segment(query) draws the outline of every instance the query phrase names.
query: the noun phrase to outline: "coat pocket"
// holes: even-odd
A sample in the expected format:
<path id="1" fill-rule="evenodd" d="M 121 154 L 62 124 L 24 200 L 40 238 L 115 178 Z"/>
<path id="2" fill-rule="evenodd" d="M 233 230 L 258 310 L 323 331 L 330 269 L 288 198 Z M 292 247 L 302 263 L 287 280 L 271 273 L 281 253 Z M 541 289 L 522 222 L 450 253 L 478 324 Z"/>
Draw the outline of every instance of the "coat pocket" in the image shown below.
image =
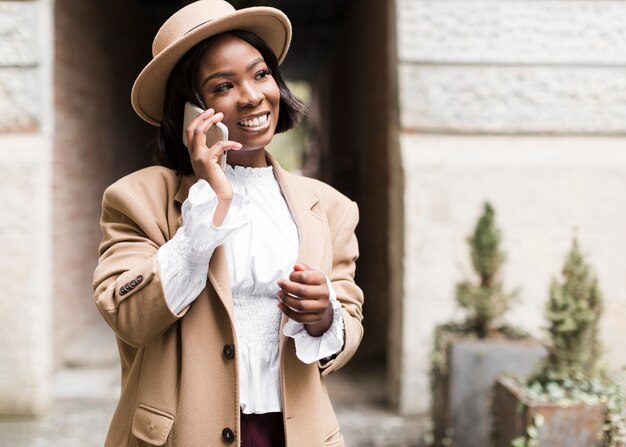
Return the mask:
<path id="1" fill-rule="evenodd" d="M 338 427 L 325 438 L 323 446 L 326 447 L 344 447 L 345 445 L 344 439 L 339 430 L 339 427 Z"/>
<path id="2" fill-rule="evenodd" d="M 170 414 L 152 407 L 143 404 L 139 404 L 134 414 L 132 425 L 132 434 L 140 440 L 155 446 L 161 446 L 165 445 L 174 422 L 174 417 Z"/>

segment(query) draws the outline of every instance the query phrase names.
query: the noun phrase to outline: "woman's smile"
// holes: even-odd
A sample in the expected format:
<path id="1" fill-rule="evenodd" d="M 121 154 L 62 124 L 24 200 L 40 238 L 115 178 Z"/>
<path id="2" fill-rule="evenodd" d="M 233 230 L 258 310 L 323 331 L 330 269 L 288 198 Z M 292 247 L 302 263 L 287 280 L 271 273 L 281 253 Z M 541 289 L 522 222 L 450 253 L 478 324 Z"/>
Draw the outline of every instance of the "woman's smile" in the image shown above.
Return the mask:
<path id="1" fill-rule="evenodd" d="M 236 124 L 247 132 L 257 132 L 265 130 L 270 126 L 270 112 L 264 112 L 262 113 L 248 116 L 236 122 Z"/>

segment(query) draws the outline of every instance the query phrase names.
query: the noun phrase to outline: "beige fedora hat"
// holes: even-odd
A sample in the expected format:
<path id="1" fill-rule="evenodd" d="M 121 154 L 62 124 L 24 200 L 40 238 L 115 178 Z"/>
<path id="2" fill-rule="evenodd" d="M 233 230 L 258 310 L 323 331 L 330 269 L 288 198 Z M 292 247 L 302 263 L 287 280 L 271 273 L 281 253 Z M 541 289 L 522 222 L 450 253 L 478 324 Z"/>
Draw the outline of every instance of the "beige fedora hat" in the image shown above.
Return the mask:
<path id="1" fill-rule="evenodd" d="M 171 71 L 184 54 L 199 42 L 214 35 L 231 30 L 246 30 L 254 33 L 264 40 L 274 52 L 280 64 L 284 58 L 291 42 L 291 24 L 286 15 L 277 9 L 269 7 L 253 7 L 237 10 L 225 0 L 199 0 L 188 5 L 178 11 L 167 20 L 158 31 L 153 42 L 152 51 L 153 57 L 136 79 L 131 92 L 131 103 L 137 114 L 148 123 L 159 126 L 162 118 L 166 84 Z"/>

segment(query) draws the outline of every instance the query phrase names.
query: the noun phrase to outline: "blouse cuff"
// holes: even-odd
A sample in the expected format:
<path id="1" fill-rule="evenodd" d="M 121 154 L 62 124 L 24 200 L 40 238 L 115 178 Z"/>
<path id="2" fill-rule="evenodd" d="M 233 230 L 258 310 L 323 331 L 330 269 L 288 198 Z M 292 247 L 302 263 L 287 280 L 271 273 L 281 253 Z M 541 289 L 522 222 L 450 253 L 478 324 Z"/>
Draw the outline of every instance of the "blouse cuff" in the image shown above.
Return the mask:
<path id="1" fill-rule="evenodd" d="M 283 329 L 283 334 L 290 337 L 294 338 L 297 356 L 303 363 L 310 364 L 323 359 L 328 358 L 338 353 L 343 349 L 344 341 L 344 324 L 341 305 L 337 298 L 328 276 L 326 276 L 327 285 L 329 290 L 329 297 L 333 312 L 333 320 L 331 325 L 327 331 L 319 337 L 315 337 L 309 334 L 304 324 L 288 319 Z"/>
<path id="2" fill-rule="evenodd" d="M 213 226 L 213 219 L 217 203 L 217 196 L 206 180 L 200 179 L 190 189 L 189 194 L 182 206 L 182 214 L 183 224 L 176 234 L 175 237 L 182 231 L 189 241 L 189 245 L 193 248 L 194 252 L 203 253 L 205 258 L 209 259 L 216 247 L 224 243 L 229 236 L 250 222 L 248 205 L 249 201 L 246 197 L 237 192 L 233 192 L 233 199 L 223 223 L 219 227 Z"/>
<path id="3" fill-rule="evenodd" d="M 209 261 L 216 247 L 224 243 L 227 238 L 246 225 L 250 221 L 247 206 L 248 202 L 245 197 L 235 192 L 227 216 L 221 226 L 215 227 L 212 223 L 217 201 L 216 195 L 205 180 L 200 180 L 190 188 L 189 195 L 182 206 L 183 225 L 179 228 L 174 237 L 157 250 L 157 262 L 166 300 L 173 313 L 177 314 L 194 301 L 206 284 Z"/>

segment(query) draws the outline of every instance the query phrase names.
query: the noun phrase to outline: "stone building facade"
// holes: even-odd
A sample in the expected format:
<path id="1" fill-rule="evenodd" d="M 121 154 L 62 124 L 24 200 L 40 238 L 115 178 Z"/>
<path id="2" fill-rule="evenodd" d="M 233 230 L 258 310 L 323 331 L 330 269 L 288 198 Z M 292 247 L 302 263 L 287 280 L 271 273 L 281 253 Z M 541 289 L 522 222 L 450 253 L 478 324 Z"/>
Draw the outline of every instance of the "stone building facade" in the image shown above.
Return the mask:
<path id="1" fill-rule="evenodd" d="M 508 257 L 504 271 L 506 285 L 522 287 L 519 303 L 509 312 L 508 319 L 541 337 L 545 323 L 542 317 L 550 278 L 558 275 L 574 234 L 597 271 L 606 302 L 601 328 L 605 362 L 613 368 L 626 364 L 626 333 L 620 323 L 626 316 L 626 138 L 626 3 L 619 1 L 584 1 L 396 0 L 399 94 L 400 154 L 405 181 L 403 190 L 404 222 L 402 310 L 391 330 L 402 349 L 390 358 L 396 375 L 390 378 L 399 407 L 405 412 L 425 411 L 428 407 L 428 370 L 433 325 L 458 316 L 454 303 L 454 283 L 472 272 L 465 237 L 471 232 L 483 201 L 488 200 L 495 206 Z"/>

